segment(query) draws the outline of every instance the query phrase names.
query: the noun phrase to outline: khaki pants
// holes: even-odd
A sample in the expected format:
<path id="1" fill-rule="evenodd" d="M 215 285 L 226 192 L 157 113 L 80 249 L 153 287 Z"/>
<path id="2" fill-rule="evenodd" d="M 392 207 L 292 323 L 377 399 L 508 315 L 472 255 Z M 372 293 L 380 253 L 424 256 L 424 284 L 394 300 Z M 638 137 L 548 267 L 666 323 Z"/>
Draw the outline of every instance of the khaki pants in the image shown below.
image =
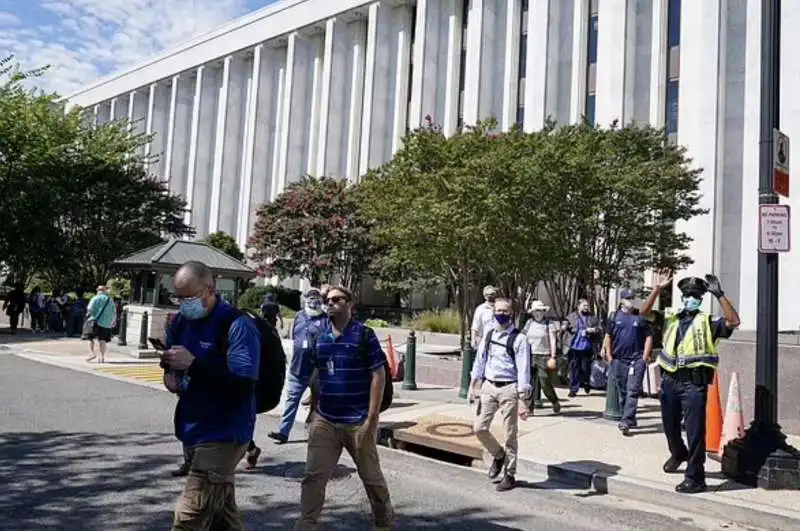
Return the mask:
<path id="1" fill-rule="evenodd" d="M 517 384 L 513 383 L 498 387 L 488 381 L 484 381 L 481 389 L 480 404 L 480 413 L 475 423 L 474 430 L 478 439 L 487 451 L 495 458 L 502 457 L 504 452 L 507 458 L 506 465 L 506 473 L 512 476 L 516 475 L 518 447 L 518 399 Z M 502 418 L 505 434 L 505 448 L 502 447 L 490 431 L 491 423 L 499 409 Z"/>
<path id="2" fill-rule="evenodd" d="M 172 531 L 239 531 L 243 529 L 235 499 L 234 478 L 235 468 L 244 455 L 247 446 L 234 443 L 207 443 L 194 446 L 191 467 L 185 488 L 177 503 Z"/>
<path id="3" fill-rule="evenodd" d="M 375 522 L 375 529 L 388 529 L 394 516 L 387 484 L 380 467 L 375 433 L 365 433 L 364 426 L 335 425 L 315 414 L 309 435 L 305 475 L 302 482 L 301 499 L 301 516 L 295 529 L 299 531 L 316 529 L 324 502 L 326 485 L 338 462 L 343 449 L 347 450 L 355 463 L 359 475 L 363 483 L 372 508 Z"/>

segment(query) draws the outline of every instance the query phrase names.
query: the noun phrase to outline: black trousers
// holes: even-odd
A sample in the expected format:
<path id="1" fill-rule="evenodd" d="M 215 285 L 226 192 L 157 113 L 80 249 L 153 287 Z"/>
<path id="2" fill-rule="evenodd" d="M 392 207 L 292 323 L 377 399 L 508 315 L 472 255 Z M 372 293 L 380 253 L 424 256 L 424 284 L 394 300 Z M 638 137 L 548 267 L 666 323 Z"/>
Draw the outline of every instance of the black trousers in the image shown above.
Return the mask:
<path id="1" fill-rule="evenodd" d="M 706 415 L 707 393 L 709 380 L 704 369 L 681 369 L 672 374 L 662 370 L 662 377 L 660 398 L 663 427 L 671 456 L 678 460 L 687 462 L 685 477 L 700 483 L 705 483 L 706 435 Z M 684 444 L 681 431 L 681 421 L 685 417 L 686 440 Z"/>

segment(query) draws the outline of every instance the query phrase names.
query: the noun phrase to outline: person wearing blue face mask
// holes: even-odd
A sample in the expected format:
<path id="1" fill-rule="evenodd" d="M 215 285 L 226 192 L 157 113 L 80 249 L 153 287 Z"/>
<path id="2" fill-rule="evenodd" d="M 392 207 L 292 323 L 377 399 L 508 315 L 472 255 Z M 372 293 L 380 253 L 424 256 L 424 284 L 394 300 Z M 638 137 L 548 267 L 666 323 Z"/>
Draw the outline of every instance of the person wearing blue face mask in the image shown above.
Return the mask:
<path id="1" fill-rule="evenodd" d="M 175 510 L 173 530 L 208 529 L 213 525 L 221 525 L 230 530 L 242 530 L 234 492 L 234 471 L 252 441 L 256 417 L 256 399 L 255 388 L 259 374 L 260 352 L 260 333 L 254 321 L 236 310 L 217 295 L 212 271 L 201 262 L 187 262 L 175 273 L 173 302 L 180 307 L 179 314 L 167 328 L 164 342 L 168 348 L 162 354 L 162 363 L 165 368 L 164 383 L 168 390 L 179 395 L 174 420 L 176 436 L 191 453 L 187 482 Z M 223 339 L 219 332 L 222 326 L 229 323 L 229 331 Z"/>
<path id="2" fill-rule="evenodd" d="M 479 412 L 474 428 L 477 438 L 494 459 L 487 474 L 493 480 L 505 471 L 496 488 L 500 492 L 515 488 L 515 477 L 517 465 L 518 435 L 518 418 L 527 419 L 530 411 L 528 405 L 531 393 L 531 356 L 528 342 L 524 334 L 520 333 L 514 325 L 511 301 L 499 298 L 494 303 L 495 327 L 486 331 L 486 337 L 481 341 L 471 375 L 470 401 L 479 400 Z M 498 410 L 502 417 L 505 434 L 504 448 L 490 432 L 491 424 Z"/>
<path id="3" fill-rule="evenodd" d="M 740 323 L 739 317 L 731 302 L 725 296 L 718 277 L 708 274 L 705 278 L 689 277 L 683 279 L 677 284 L 681 295 L 681 306 L 665 318 L 663 346 L 657 358 L 662 378 L 660 396 L 663 426 L 671 457 L 662 465 L 665 473 L 675 473 L 683 462 L 687 462 L 684 480 L 674 488 L 679 493 L 698 493 L 706 490 L 704 463 L 706 458 L 705 438 L 707 391 L 719 363 L 717 345 L 719 338 L 729 338 Z M 661 278 L 643 305 L 641 311 L 644 315 L 649 315 L 661 292 L 669 287 L 672 278 Z M 717 298 L 723 313 L 723 317 L 715 319 L 702 310 L 702 299 L 707 292 Z M 685 418 L 686 444 L 682 439 L 681 420 Z"/>
<path id="4" fill-rule="evenodd" d="M 280 424 L 278 430 L 269 433 L 268 437 L 274 440 L 276 444 L 286 443 L 295 420 L 301 400 L 309 382 L 299 376 L 304 373 L 302 365 L 304 354 L 310 347 L 309 338 L 313 332 L 317 332 L 324 327 L 327 317 L 323 307 L 323 299 L 320 290 L 312 287 L 303 294 L 303 309 L 296 314 L 292 328 L 293 352 L 290 369 L 287 373 L 286 382 L 287 396 Z"/>

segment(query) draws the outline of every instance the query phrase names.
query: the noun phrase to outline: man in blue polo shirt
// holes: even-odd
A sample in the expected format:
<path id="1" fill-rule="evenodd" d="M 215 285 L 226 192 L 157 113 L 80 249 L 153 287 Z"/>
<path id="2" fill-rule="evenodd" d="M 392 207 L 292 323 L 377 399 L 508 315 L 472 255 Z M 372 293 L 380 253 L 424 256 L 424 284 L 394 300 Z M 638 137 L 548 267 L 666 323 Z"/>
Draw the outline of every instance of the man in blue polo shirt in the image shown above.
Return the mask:
<path id="1" fill-rule="evenodd" d="M 603 350 L 604 354 L 611 364 L 611 372 L 610 377 L 614 377 L 617 385 L 619 405 L 622 417 L 618 426 L 623 435 L 630 435 L 630 429 L 637 427 L 636 413 L 644 375 L 652 355 L 652 333 L 647 319 L 638 312 L 635 305 L 633 292 L 629 289 L 623 289 L 620 293 L 621 302 L 617 310 L 610 315 L 607 322 Z"/>
<path id="2" fill-rule="evenodd" d="M 374 332 L 361 323 L 352 318 L 353 296 L 347 288 L 333 286 L 327 293 L 325 299 L 329 319 L 321 325 L 311 347 L 306 351 L 301 368 L 301 377 L 307 381 L 313 371 L 317 372 L 319 379 L 318 389 L 312 388 L 312 406 L 315 412 L 309 434 L 305 476 L 302 482 L 300 518 L 296 530 L 315 530 L 323 507 L 327 483 L 344 448 L 351 455 L 368 496 L 374 516 L 374 530 L 388 529 L 394 516 L 386 481 L 381 470 L 377 448 L 378 418 L 385 385 L 392 385 L 385 378 L 386 357 Z"/>
<path id="3" fill-rule="evenodd" d="M 253 436 L 256 414 L 255 385 L 259 374 L 260 342 L 258 329 L 249 317 L 237 314 L 235 309 L 216 295 L 214 279 L 211 270 L 201 262 L 187 262 L 174 275 L 175 303 L 181 307 L 177 322 L 166 331 L 166 343 L 169 348 L 161 357 L 165 368 L 164 385 L 179 396 L 175 417 L 176 436 L 193 454 L 188 479 L 175 511 L 173 530 L 242 529 L 234 492 L 234 471 Z M 226 340 L 221 339 L 222 324 L 233 318 Z"/>

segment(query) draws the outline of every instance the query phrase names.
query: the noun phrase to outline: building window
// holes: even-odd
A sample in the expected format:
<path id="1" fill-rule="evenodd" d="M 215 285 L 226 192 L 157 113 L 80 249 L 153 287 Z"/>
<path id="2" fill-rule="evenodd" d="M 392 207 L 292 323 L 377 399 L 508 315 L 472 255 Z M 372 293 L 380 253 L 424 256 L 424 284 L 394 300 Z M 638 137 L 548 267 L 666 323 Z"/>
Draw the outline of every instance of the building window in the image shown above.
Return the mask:
<path id="1" fill-rule="evenodd" d="M 527 0 L 522 0 L 521 5 L 519 52 L 518 75 L 518 89 L 517 100 L 518 110 L 516 123 L 522 126 L 524 123 L 525 83 L 527 72 L 527 53 L 528 31 L 527 21 L 528 17 L 529 4 Z"/>
<path id="2" fill-rule="evenodd" d="M 667 34 L 667 70 L 666 77 L 667 84 L 665 102 L 665 128 L 669 141 L 674 143 L 677 139 L 678 123 L 680 72 L 681 0 L 668 0 Z"/>
<path id="3" fill-rule="evenodd" d="M 467 54 L 468 32 L 469 4 L 469 0 L 463 0 L 462 17 L 462 47 L 460 60 L 459 77 L 458 115 L 457 126 L 457 131 L 462 131 L 464 126 L 464 94 Z"/>
<path id="4" fill-rule="evenodd" d="M 598 42 L 598 0 L 591 0 L 590 5 L 588 24 L 587 53 L 586 92 L 585 116 L 590 124 L 595 125 L 595 99 L 596 77 L 597 54 Z"/>

